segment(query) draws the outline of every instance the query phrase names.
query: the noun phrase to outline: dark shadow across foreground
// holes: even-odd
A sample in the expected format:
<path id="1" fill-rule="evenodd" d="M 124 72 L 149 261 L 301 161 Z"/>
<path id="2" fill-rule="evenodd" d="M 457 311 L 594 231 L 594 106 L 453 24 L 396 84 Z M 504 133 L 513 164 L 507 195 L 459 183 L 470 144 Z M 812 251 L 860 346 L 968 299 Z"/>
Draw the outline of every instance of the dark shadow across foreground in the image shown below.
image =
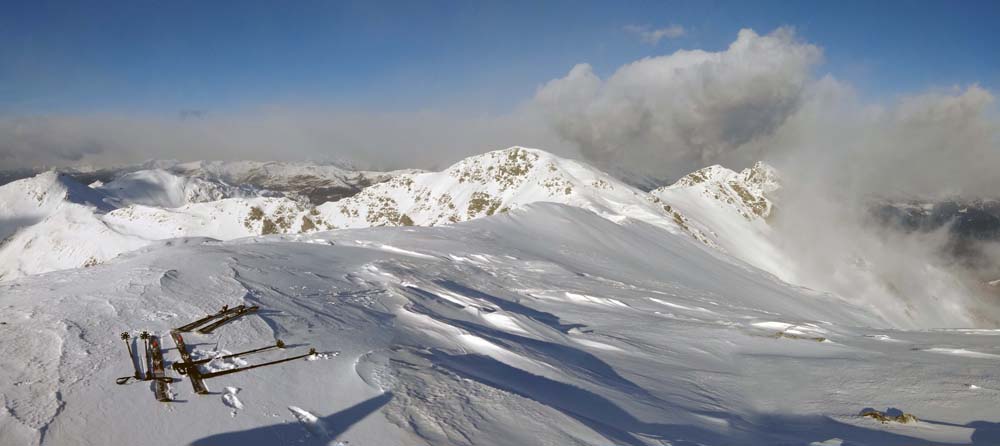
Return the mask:
<path id="1" fill-rule="evenodd" d="M 343 410 L 321 418 L 313 425 L 303 423 L 291 422 L 233 432 L 218 434 L 193 441 L 190 446 L 267 446 L 291 444 L 306 446 L 328 446 L 353 425 L 379 409 L 390 401 L 393 396 L 390 391 Z"/>

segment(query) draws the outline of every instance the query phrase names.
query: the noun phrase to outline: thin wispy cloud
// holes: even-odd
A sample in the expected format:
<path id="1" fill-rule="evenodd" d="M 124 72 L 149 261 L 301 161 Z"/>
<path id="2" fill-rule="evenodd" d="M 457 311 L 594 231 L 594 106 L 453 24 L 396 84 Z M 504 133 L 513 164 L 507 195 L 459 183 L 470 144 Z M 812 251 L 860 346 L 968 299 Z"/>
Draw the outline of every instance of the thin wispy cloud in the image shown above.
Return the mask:
<path id="1" fill-rule="evenodd" d="M 624 31 L 637 35 L 643 43 L 657 45 L 663 39 L 673 39 L 681 37 L 685 35 L 687 30 L 682 26 L 673 24 L 664 28 L 655 29 L 648 25 L 628 25 L 624 27 Z"/>

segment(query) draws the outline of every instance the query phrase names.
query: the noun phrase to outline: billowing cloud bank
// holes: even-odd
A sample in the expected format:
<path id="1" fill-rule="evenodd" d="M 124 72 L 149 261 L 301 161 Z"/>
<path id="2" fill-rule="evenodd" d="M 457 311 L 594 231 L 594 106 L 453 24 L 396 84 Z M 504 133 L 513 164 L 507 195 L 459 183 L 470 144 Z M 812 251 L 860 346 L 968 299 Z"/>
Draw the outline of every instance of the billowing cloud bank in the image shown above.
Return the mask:
<path id="1" fill-rule="evenodd" d="M 585 157 L 605 168 L 658 180 L 658 184 L 705 165 L 721 162 L 735 167 L 763 158 L 791 167 L 791 171 L 834 180 L 844 186 L 868 193 L 905 191 L 914 195 L 947 194 L 987 194 L 1000 186 L 1000 176 L 989 172 L 1000 166 L 997 119 L 988 114 L 994 96 L 976 85 L 966 89 L 926 93 L 903 98 L 893 104 L 865 104 L 850 87 L 828 76 L 816 78 L 815 71 L 823 56 L 820 47 L 798 41 L 792 30 L 781 29 L 763 36 L 744 29 L 726 50 L 718 52 L 680 51 L 665 56 L 646 58 L 624 66 L 603 81 L 585 63 L 573 67 L 565 77 L 548 82 L 538 90 L 534 100 L 558 135 L 577 146 Z M 824 174 L 822 170 L 837 170 L 835 175 Z"/>
<path id="2" fill-rule="evenodd" d="M 642 185 L 662 184 L 694 169 L 717 162 L 738 169 L 759 158 L 777 165 L 785 183 L 773 224 L 790 259 L 788 269 L 795 282 L 856 299 L 885 314 L 928 316 L 924 321 L 995 325 L 1000 305 L 978 282 L 999 270 L 974 271 L 942 254 L 952 241 L 948 232 L 902 234 L 872 222 L 871 203 L 881 200 L 963 198 L 1000 198 L 1000 133 L 992 93 L 977 86 L 919 93 L 884 103 L 867 102 L 847 83 L 817 73 L 822 61 L 821 48 L 799 41 L 791 30 L 781 29 L 763 36 L 744 29 L 727 49 L 719 52 L 685 51 L 635 61 L 601 80 L 586 63 L 573 67 L 565 77 L 548 82 L 538 90 L 533 102 L 560 137 L 574 144 L 589 161 Z M 979 265 L 1000 265 L 1000 250 L 982 249 L 988 259 Z"/>
<path id="3" fill-rule="evenodd" d="M 679 51 L 670 55 L 643 59 L 622 67 L 606 80 L 599 79 L 586 64 L 577 65 L 563 78 L 551 81 L 538 90 L 535 99 L 559 135 L 576 144 L 585 156 L 603 166 L 660 179 L 678 177 L 691 169 L 719 159 L 761 138 L 773 134 L 799 107 L 812 67 L 821 60 L 822 52 L 818 47 L 796 42 L 792 32 L 783 29 L 762 37 L 750 30 L 743 30 L 727 50 L 715 53 L 700 51 Z"/>

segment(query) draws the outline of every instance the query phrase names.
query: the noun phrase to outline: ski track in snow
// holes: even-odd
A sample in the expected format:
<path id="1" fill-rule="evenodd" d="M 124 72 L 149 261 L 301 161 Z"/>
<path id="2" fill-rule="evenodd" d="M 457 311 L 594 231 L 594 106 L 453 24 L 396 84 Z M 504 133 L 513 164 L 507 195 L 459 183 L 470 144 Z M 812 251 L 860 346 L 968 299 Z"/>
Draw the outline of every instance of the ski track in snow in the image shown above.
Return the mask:
<path id="1" fill-rule="evenodd" d="M 922 350 L 929 352 L 960 356 L 973 358 L 992 359 L 1000 359 L 1000 354 L 993 354 L 974 351 L 962 348 L 952 348 L 936 347 L 934 348 L 929 348 Z"/>

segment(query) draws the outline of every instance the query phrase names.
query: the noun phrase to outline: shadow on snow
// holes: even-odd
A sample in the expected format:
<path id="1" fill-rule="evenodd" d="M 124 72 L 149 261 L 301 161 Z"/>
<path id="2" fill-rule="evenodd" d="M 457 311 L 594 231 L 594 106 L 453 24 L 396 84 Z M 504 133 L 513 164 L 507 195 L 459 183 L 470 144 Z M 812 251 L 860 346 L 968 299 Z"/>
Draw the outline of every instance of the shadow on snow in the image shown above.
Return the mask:
<path id="1" fill-rule="evenodd" d="M 314 423 L 308 423 L 288 422 L 240 431 L 223 433 L 201 438 L 189 444 L 192 446 L 243 446 L 289 444 L 308 446 L 328 446 L 353 425 L 379 409 L 390 401 L 393 396 L 390 391 L 330 415 L 320 418 Z"/>

